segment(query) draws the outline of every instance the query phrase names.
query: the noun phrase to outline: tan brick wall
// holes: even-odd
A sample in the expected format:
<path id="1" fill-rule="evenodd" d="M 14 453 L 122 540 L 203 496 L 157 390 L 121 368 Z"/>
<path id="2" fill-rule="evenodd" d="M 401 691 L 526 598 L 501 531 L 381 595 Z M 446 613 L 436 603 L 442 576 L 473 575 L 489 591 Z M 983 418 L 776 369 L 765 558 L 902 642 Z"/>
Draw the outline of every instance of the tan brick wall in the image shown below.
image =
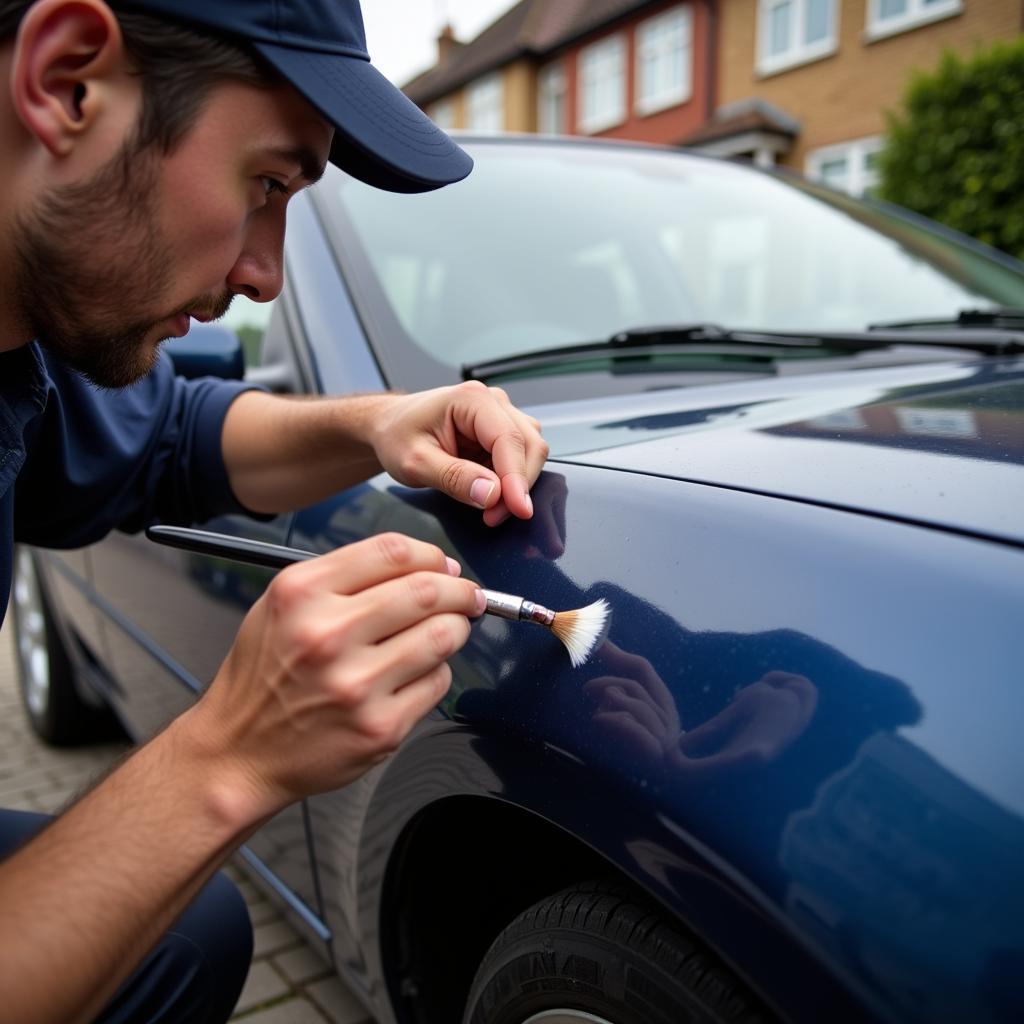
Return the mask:
<path id="1" fill-rule="evenodd" d="M 504 108 L 504 129 L 511 132 L 536 132 L 536 96 L 535 71 L 527 61 L 516 61 L 499 70 L 502 77 Z M 454 104 L 455 129 L 465 129 L 468 125 L 468 115 L 467 86 L 447 94 L 443 99 Z M 429 114 L 432 104 L 427 109 Z"/>
<path id="2" fill-rule="evenodd" d="M 461 129 L 466 127 L 467 121 L 467 107 L 465 90 L 461 89 L 451 96 L 455 108 L 454 115 L 456 127 Z"/>
<path id="3" fill-rule="evenodd" d="M 533 66 L 525 61 L 517 61 L 505 67 L 503 80 L 505 113 L 505 130 L 512 132 L 536 132 L 536 75 Z"/>
<path id="4" fill-rule="evenodd" d="M 883 110 L 897 107 L 911 69 L 932 69 L 946 47 L 965 53 L 997 40 L 1019 35 L 1024 14 L 1023 0 L 964 0 L 961 14 L 869 43 L 864 37 L 868 0 L 839 0 L 836 6 L 839 13 L 838 51 L 826 58 L 762 78 L 756 73 L 758 0 L 723 0 L 720 25 L 719 106 L 757 94 L 801 120 L 802 130 L 792 150 L 781 162 L 802 172 L 807 151 L 818 147 L 884 132 Z"/>
<path id="5" fill-rule="evenodd" d="M 449 93 L 440 99 L 426 106 L 425 111 L 427 115 L 432 117 L 436 116 L 436 107 L 441 104 L 451 102 L 453 109 L 454 124 L 451 126 L 456 129 L 462 129 L 466 128 L 467 108 L 464 88 Z"/>

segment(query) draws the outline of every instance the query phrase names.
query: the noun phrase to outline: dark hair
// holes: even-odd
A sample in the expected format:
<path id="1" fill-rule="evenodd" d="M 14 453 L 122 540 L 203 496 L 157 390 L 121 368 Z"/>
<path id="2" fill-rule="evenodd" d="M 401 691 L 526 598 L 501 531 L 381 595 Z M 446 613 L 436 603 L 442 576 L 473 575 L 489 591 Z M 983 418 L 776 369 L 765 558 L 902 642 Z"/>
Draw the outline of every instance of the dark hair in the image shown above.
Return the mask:
<path id="1" fill-rule="evenodd" d="M 120 24 L 126 49 L 143 86 L 143 107 L 134 142 L 135 151 L 157 144 L 166 153 L 172 151 L 194 123 L 212 87 L 224 81 L 237 81 L 263 88 L 271 88 L 282 80 L 248 44 L 206 29 L 132 10 L 130 0 L 105 0 Z M 22 18 L 36 0 L 0 0 L 0 45 L 13 38 Z"/>

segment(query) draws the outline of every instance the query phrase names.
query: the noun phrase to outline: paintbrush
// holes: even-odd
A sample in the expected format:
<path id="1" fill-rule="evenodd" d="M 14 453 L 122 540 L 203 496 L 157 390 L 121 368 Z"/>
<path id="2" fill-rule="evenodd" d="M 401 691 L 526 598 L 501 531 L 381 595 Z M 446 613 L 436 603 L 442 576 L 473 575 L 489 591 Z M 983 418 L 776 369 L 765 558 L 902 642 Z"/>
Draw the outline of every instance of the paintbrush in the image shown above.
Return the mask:
<path id="1" fill-rule="evenodd" d="M 510 620 L 532 622 L 548 628 L 564 645 L 574 668 L 584 664 L 604 631 L 610 608 L 603 598 L 579 609 L 557 612 L 521 597 L 482 588 L 486 599 L 486 613 Z M 316 553 L 261 541 L 188 528 L 168 526 L 154 526 L 147 529 L 146 536 L 157 543 L 193 552 L 276 569 L 317 557 Z"/>
<path id="2" fill-rule="evenodd" d="M 556 612 L 519 596 L 511 595 L 482 588 L 486 598 L 486 613 L 507 619 L 532 622 L 549 628 L 567 649 L 573 668 L 584 664 L 603 632 L 608 617 L 609 607 L 602 598 L 585 607 L 568 611 Z"/>

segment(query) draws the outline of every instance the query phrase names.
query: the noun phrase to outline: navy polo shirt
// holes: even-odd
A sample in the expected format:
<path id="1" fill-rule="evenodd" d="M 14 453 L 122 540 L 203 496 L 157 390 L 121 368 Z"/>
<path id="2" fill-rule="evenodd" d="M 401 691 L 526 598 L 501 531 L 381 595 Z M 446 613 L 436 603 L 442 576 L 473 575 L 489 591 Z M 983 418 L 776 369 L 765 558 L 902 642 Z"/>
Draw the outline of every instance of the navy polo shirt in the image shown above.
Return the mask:
<path id="1" fill-rule="evenodd" d="M 46 547 L 75 548 L 98 541 L 114 528 L 134 532 L 158 521 L 182 525 L 200 523 L 216 515 L 244 511 L 231 492 L 221 453 L 221 429 L 229 405 L 248 385 L 211 379 L 187 381 L 174 375 L 169 358 L 163 355 L 152 372 L 132 387 L 116 391 L 97 388 L 34 344 L 0 354 L 0 622 L 6 610 L 11 582 L 13 545 L 17 541 Z"/>

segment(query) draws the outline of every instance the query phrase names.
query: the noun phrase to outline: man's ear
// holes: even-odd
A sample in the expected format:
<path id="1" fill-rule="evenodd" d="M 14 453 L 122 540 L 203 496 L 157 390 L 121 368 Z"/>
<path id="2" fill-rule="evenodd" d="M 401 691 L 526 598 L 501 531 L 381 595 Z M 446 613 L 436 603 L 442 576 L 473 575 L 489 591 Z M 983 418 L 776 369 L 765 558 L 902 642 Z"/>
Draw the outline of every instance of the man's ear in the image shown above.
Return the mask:
<path id="1" fill-rule="evenodd" d="M 65 156 L 94 121 L 110 98 L 112 80 L 123 67 L 124 47 L 118 22 L 103 0 L 41 0 L 28 10 L 20 25 L 16 40 L 11 75 L 12 101 L 18 116 L 29 132 L 55 156 Z"/>

